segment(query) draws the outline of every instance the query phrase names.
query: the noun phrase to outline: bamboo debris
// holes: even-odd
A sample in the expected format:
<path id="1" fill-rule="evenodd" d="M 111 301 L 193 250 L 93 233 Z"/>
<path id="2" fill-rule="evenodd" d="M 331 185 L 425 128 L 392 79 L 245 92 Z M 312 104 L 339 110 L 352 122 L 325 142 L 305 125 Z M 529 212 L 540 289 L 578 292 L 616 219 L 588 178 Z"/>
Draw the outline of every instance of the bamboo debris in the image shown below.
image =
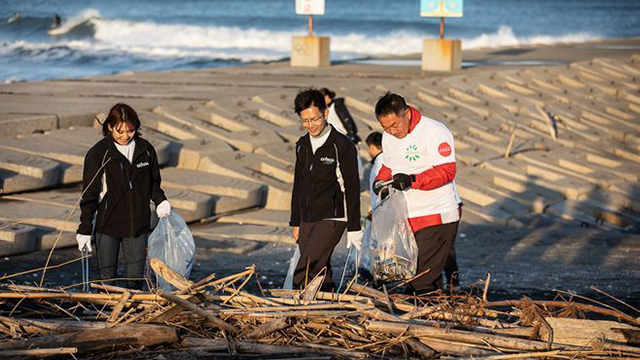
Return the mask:
<path id="1" fill-rule="evenodd" d="M 214 274 L 194 283 L 167 268 L 154 258 L 151 265 L 178 289 L 173 292 L 145 292 L 92 283 L 92 288 L 107 293 L 81 293 L 9 284 L 0 286 L 0 300 L 12 315 L 0 317 L 0 357 L 33 357 L 72 353 L 84 355 L 100 350 L 101 356 L 91 355 L 95 359 L 107 359 L 123 356 L 134 349 L 137 358 L 157 358 L 158 352 L 184 352 L 206 357 L 224 354 L 280 354 L 283 358 L 308 354 L 314 358 L 348 358 L 397 359 L 409 357 L 431 358 L 442 355 L 460 357 L 480 356 L 493 359 L 550 358 L 598 359 L 620 357 L 640 359 L 640 349 L 634 341 L 620 342 L 621 336 L 586 339 L 579 344 L 554 341 L 554 331 L 561 333 L 553 319 L 573 314 L 569 309 L 610 316 L 633 325 L 610 321 L 582 320 L 613 333 L 623 325 L 627 331 L 638 331 L 636 319 L 619 311 L 575 302 L 541 302 L 526 298 L 516 301 L 487 302 L 481 288 L 476 293 L 445 295 L 441 293 L 412 297 L 391 294 L 359 284 L 350 283 L 346 294 L 333 294 L 319 291 L 323 277 L 312 278 L 307 288 L 300 291 L 272 289 L 269 297 L 256 296 L 243 290 L 246 284 L 257 275 L 253 266 L 237 274 L 216 280 Z M 548 308 L 560 308 L 554 312 Z"/>

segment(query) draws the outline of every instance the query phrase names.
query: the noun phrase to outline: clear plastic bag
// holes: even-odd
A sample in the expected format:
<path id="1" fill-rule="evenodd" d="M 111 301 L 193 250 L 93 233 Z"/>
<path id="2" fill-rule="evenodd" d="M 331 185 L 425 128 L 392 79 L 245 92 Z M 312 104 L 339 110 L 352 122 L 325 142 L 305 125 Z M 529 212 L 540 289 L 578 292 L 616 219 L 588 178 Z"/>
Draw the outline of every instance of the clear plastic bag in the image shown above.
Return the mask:
<path id="1" fill-rule="evenodd" d="M 414 236 L 407 219 L 408 215 L 406 201 L 402 192 L 389 188 L 390 195 L 373 210 L 370 244 L 370 261 L 373 278 L 376 283 L 398 282 L 412 278 L 416 274 L 418 251 Z"/>
<path id="2" fill-rule="evenodd" d="M 290 263 L 286 278 L 284 284 L 283 289 L 288 290 L 292 290 L 293 288 L 293 279 L 294 273 L 300 258 L 300 253 L 299 246 L 297 245 L 294 253 L 290 261 Z"/>
<path id="3" fill-rule="evenodd" d="M 191 233 L 185 221 L 177 214 L 171 210 L 171 214 L 167 217 L 159 219 L 158 225 L 149 237 L 148 261 L 156 257 L 172 269 L 188 279 L 193 265 L 195 250 L 195 244 Z M 157 287 L 168 293 L 173 287 L 156 273 Z"/>

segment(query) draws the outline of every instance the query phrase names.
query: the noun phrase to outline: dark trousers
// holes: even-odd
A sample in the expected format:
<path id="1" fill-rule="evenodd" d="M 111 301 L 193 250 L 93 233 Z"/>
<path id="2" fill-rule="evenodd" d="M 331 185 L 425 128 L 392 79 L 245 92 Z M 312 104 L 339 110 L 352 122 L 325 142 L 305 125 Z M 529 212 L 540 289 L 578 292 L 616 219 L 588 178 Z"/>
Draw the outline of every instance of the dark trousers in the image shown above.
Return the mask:
<path id="1" fill-rule="evenodd" d="M 457 261 L 457 256 L 455 248 L 455 236 L 445 263 L 444 270 L 446 280 L 448 286 L 452 286 L 454 287 L 459 286 L 460 282 L 459 275 L 459 271 Z"/>
<path id="2" fill-rule="evenodd" d="M 96 233 L 96 247 L 100 278 L 104 280 L 113 279 L 117 277 L 118 258 L 121 245 L 122 249 L 125 272 L 124 276 L 127 280 L 124 281 L 124 286 L 133 289 L 141 289 L 143 284 L 143 279 L 147 247 L 148 233 L 135 238 L 123 238 L 115 237 L 100 233 Z"/>
<path id="3" fill-rule="evenodd" d="M 305 277 L 309 283 L 325 266 L 327 269 L 326 276 L 322 290 L 325 291 L 331 291 L 335 289 L 335 284 L 332 277 L 333 275 L 330 262 L 335 246 L 339 243 L 342 236 L 346 229 L 347 224 L 344 222 L 328 220 L 307 223 L 302 222 L 300 226 L 298 244 L 300 251 L 300 257 L 294 273 L 293 282 L 293 289 L 300 289 L 305 287 Z M 308 265 L 308 275 L 307 272 L 307 263 Z"/>
<path id="4" fill-rule="evenodd" d="M 443 288 L 442 273 L 458 229 L 459 221 L 457 222 L 429 227 L 420 230 L 414 233 L 418 249 L 418 263 L 416 275 L 430 268 L 428 273 L 409 283 L 416 294 L 422 294 Z"/>

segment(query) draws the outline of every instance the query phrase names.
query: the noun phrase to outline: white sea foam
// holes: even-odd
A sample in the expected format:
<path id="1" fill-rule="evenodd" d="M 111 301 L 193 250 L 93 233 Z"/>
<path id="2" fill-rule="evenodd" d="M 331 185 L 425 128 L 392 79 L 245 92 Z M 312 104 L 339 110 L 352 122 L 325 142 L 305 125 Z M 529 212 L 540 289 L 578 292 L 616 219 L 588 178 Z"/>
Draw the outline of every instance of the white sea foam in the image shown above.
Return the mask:
<path id="1" fill-rule="evenodd" d="M 0 43 L 0 56 L 5 56 L 16 50 L 27 52 L 32 60 L 56 60 L 65 55 L 83 55 L 103 57 L 131 55 L 146 58 L 185 58 L 251 61 L 268 61 L 280 59 L 289 56 L 292 35 L 300 35 L 299 31 L 277 31 L 261 29 L 217 26 L 204 26 L 177 24 L 160 24 L 149 21 L 136 22 L 118 19 L 102 19 L 98 11 L 89 9 L 64 23 L 63 28 L 72 28 L 86 22 L 92 23 L 94 30 L 93 36 L 82 40 L 67 40 L 63 37 L 57 38 L 55 43 L 33 43 L 21 40 L 13 43 Z M 348 59 L 371 55 L 420 53 L 422 49 L 423 34 L 405 30 L 398 30 L 382 36 L 376 36 L 360 33 L 352 33 L 345 35 L 331 35 L 331 47 L 333 59 Z M 596 35 L 584 33 L 566 34 L 555 36 L 538 35 L 532 36 L 517 36 L 511 28 L 503 25 L 495 32 L 461 40 L 464 49 L 535 44 L 548 44 L 560 42 L 582 42 L 597 39 Z"/>
<path id="2" fill-rule="evenodd" d="M 236 27 L 156 24 L 152 22 L 133 22 L 121 20 L 98 19 L 94 21 L 96 26 L 95 39 L 115 47 L 135 47 L 138 51 L 149 47 L 158 56 L 181 56 L 189 53 L 198 54 L 201 49 L 225 49 L 229 51 L 237 51 L 245 49 L 263 50 L 266 58 L 278 55 L 287 56 L 290 49 L 291 37 L 301 33 L 292 31 L 276 31 L 261 29 L 244 29 Z M 339 56 L 348 55 L 408 54 L 421 52 L 423 35 L 412 31 L 398 30 L 382 36 L 375 36 L 359 33 L 353 33 L 345 35 L 331 35 L 332 53 Z M 548 44 L 562 42 L 582 42 L 597 39 L 596 35 L 585 33 L 573 33 L 554 36 L 541 35 L 527 36 L 517 36 L 510 27 L 503 25 L 496 32 L 483 34 L 473 38 L 463 39 L 462 44 L 465 49 L 536 44 Z"/>

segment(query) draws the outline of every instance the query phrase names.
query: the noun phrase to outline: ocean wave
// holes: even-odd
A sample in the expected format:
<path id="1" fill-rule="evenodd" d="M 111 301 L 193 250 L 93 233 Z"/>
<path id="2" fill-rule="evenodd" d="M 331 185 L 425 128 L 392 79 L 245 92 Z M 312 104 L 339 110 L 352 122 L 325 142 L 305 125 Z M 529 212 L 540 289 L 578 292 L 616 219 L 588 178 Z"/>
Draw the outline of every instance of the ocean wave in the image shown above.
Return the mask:
<path id="1" fill-rule="evenodd" d="M 219 26 L 204 26 L 181 24 L 161 24 L 150 21 L 133 21 L 118 19 L 105 19 L 96 9 L 88 9 L 63 22 L 58 32 L 62 35 L 53 37 L 54 41 L 50 42 L 22 40 L 0 44 L 0 57 L 20 57 L 35 61 L 62 60 L 67 55 L 71 61 L 83 56 L 109 58 L 117 56 L 151 59 L 182 58 L 214 60 L 229 60 L 245 62 L 279 60 L 289 56 L 292 36 L 301 35 L 299 31 L 279 31 L 263 29 Z M 413 30 L 397 30 L 384 35 L 373 35 L 364 33 L 330 34 L 332 57 L 341 60 L 390 54 L 403 55 L 421 52 L 424 35 Z M 585 33 L 572 33 L 555 36 L 540 35 L 518 36 L 510 27 L 503 25 L 494 32 L 462 39 L 462 47 L 466 49 L 537 44 L 549 44 L 561 42 L 582 42 L 598 39 L 596 35 Z M 66 36 L 88 25 L 92 27 L 91 33 L 86 37 Z"/>
<path id="2" fill-rule="evenodd" d="M 592 34 L 584 33 L 570 33 L 557 36 L 539 35 L 518 37 L 509 26 L 502 25 L 495 33 L 484 34 L 470 39 L 463 39 L 462 44 L 463 49 L 487 48 L 509 46 L 530 45 L 543 44 L 566 43 L 575 43 L 591 41 L 599 39 L 600 37 Z"/>
<path id="3" fill-rule="evenodd" d="M 275 31 L 262 29 L 216 26 L 203 26 L 172 24 L 159 24 L 152 22 L 134 22 L 122 20 L 95 19 L 95 39 L 103 43 L 118 47 L 133 46 L 139 49 L 150 48 L 164 56 L 170 54 L 178 56 L 188 49 L 262 49 L 271 52 L 270 57 L 279 54 L 286 56 L 290 50 L 291 37 L 300 33 L 296 31 Z M 345 35 L 331 35 L 331 51 L 339 56 L 352 55 L 408 54 L 421 52 L 423 35 L 413 31 L 398 30 L 382 36 L 376 36 L 360 33 L 353 33 Z M 525 36 L 517 36 L 510 27 L 503 25 L 495 33 L 484 33 L 479 36 L 463 39 L 462 44 L 464 49 L 535 44 L 548 44 L 562 42 L 582 42 L 597 39 L 596 35 L 584 33 L 573 33 L 556 36 L 541 35 Z"/>

